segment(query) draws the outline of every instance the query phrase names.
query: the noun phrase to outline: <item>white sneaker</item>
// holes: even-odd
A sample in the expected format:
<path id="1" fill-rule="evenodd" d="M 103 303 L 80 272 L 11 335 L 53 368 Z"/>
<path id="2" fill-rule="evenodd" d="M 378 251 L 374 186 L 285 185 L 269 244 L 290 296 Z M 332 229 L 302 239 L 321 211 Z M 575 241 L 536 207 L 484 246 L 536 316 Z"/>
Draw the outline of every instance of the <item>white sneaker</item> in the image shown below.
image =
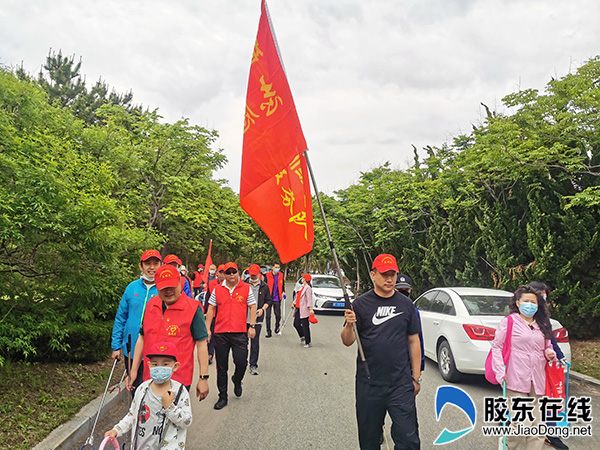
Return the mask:
<path id="1" fill-rule="evenodd" d="M 311 346 L 310 342 L 309 344 L 306 344 L 302 347 L 306 348 L 310 348 Z"/>

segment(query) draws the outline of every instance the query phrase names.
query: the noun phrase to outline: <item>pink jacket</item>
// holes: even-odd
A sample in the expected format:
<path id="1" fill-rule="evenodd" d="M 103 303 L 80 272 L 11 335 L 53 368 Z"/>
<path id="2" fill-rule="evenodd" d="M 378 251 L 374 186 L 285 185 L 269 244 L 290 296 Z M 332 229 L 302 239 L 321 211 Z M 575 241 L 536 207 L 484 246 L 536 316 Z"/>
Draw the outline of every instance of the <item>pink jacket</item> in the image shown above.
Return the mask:
<path id="1" fill-rule="evenodd" d="M 312 291 L 312 287 L 310 285 L 306 284 L 303 289 L 300 296 L 299 309 L 300 319 L 308 318 L 310 314 L 310 309 L 313 305 Z"/>
<path id="2" fill-rule="evenodd" d="M 536 395 L 545 395 L 545 368 L 546 362 L 545 349 L 552 349 L 551 341 L 545 338 L 537 324 L 531 329 L 529 324 L 517 313 L 512 313 L 513 325 L 510 357 L 506 370 L 502 356 L 502 349 L 506 336 L 508 321 L 506 317 L 502 319 L 496 331 L 492 346 L 492 365 L 497 381 L 501 386 L 505 373 L 507 378 L 506 388 L 514 391 L 529 394 L 532 380 Z"/>

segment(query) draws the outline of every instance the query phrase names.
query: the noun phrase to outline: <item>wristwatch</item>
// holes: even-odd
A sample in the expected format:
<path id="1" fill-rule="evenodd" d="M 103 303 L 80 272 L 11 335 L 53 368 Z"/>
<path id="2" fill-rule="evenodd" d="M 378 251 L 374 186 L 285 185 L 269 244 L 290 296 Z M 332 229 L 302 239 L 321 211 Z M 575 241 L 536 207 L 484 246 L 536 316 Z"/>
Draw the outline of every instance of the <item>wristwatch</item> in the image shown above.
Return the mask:
<path id="1" fill-rule="evenodd" d="M 412 380 L 418 384 L 421 384 L 422 378 L 423 377 L 419 377 L 418 379 L 415 379 L 413 376 L 412 379 Z"/>
<path id="2" fill-rule="evenodd" d="M 250 329 L 251 328 L 255 328 L 255 324 L 249 324 Z"/>
<path id="3" fill-rule="evenodd" d="M 199 377 L 201 380 L 205 380 L 209 378 L 209 377 L 208 373 L 207 375 L 199 375 Z"/>

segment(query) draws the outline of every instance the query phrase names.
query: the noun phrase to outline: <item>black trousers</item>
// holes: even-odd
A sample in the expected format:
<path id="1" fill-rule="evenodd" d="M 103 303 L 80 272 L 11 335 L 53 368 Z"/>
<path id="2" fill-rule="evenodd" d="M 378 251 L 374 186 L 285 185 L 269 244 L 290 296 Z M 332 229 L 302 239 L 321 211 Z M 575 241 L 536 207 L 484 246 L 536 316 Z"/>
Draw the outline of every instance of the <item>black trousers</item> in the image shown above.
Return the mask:
<path id="1" fill-rule="evenodd" d="M 267 309 L 266 314 L 266 328 L 268 332 L 271 332 L 271 310 L 273 310 L 275 315 L 275 330 L 279 330 L 280 326 L 281 318 L 281 301 L 273 301 L 271 307 Z"/>
<path id="2" fill-rule="evenodd" d="M 215 352 L 215 347 L 214 340 L 212 339 L 208 342 L 207 347 L 209 356 L 214 356 Z M 215 335 L 214 334 L 215 325 L 215 321 L 214 319 L 211 325 L 211 336 Z"/>
<path id="3" fill-rule="evenodd" d="M 305 344 L 311 344 L 310 325 L 308 318 L 300 319 L 300 312 L 297 307 L 294 313 L 294 327 L 297 331 L 300 338 L 305 337 Z"/>
<path id="4" fill-rule="evenodd" d="M 248 352 L 248 338 L 247 333 L 218 333 L 213 335 L 215 350 L 217 369 L 217 385 L 219 392 L 219 398 L 227 398 L 229 355 L 231 349 L 235 367 L 233 377 L 234 383 L 240 383 L 244 376 L 247 364 Z"/>
<path id="5" fill-rule="evenodd" d="M 361 450 L 380 450 L 380 440 L 386 412 L 390 415 L 392 422 L 391 435 L 395 445 L 395 450 L 407 449 L 412 450 L 420 450 L 420 444 L 413 382 L 408 383 L 382 386 L 368 384 L 356 379 L 356 411 L 358 426 L 359 442 Z"/>
<path id="6" fill-rule="evenodd" d="M 257 323 L 255 326 L 255 337 L 250 340 L 250 349 L 249 366 L 258 366 L 258 362 L 260 345 L 259 341 L 262 325 Z"/>

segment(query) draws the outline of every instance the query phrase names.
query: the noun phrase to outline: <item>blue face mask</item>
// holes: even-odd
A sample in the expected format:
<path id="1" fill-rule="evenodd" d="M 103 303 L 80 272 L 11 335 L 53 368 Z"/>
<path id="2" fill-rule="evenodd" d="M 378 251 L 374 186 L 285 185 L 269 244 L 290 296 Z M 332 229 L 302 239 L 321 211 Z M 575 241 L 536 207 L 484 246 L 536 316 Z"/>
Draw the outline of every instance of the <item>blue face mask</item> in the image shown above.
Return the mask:
<path id="1" fill-rule="evenodd" d="M 158 367 L 154 367 L 150 368 L 150 376 L 153 381 L 158 384 L 162 384 L 168 381 L 171 377 L 173 372 L 172 367 L 164 366 L 160 366 Z"/>
<path id="2" fill-rule="evenodd" d="M 524 316 L 529 317 L 533 317 L 537 311 L 538 307 L 535 303 L 524 302 L 520 304 L 520 311 Z"/>
<path id="3" fill-rule="evenodd" d="M 274 268 L 273 270 L 274 274 L 275 274 L 279 273 L 280 269 L 278 268 Z"/>
<path id="4" fill-rule="evenodd" d="M 211 275 L 215 275 L 215 272 L 217 271 L 213 270 L 209 270 L 209 274 Z"/>

